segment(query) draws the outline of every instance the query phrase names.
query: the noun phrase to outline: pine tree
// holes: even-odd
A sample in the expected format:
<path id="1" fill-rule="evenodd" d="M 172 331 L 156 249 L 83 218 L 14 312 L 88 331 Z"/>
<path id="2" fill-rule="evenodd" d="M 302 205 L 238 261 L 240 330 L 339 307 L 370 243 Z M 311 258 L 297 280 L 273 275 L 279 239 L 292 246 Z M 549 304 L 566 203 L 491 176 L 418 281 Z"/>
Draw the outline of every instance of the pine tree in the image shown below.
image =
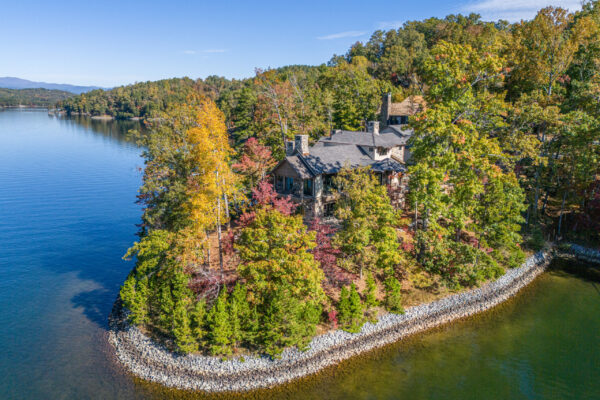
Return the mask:
<path id="1" fill-rule="evenodd" d="M 240 344 L 244 337 L 244 331 L 247 327 L 250 310 L 246 297 L 247 295 L 246 288 L 238 282 L 234 288 L 229 300 L 229 311 L 231 330 L 231 341 L 232 345 L 236 346 Z"/>
<path id="2" fill-rule="evenodd" d="M 136 281 L 135 275 L 131 274 L 126 280 L 120 291 L 120 296 L 125 306 L 130 312 L 128 319 L 135 325 L 142 325 L 148 321 L 148 300 L 149 292 L 147 284 L 147 278 L 140 281 Z"/>
<path id="3" fill-rule="evenodd" d="M 402 304 L 401 283 L 394 277 L 388 277 L 385 282 L 385 305 L 387 309 L 391 312 L 398 313 L 405 313 Z"/>
<path id="4" fill-rule="evenodd" d="M 353 283 L 351 286 L 349 298 L 350 308 L 350 323 L 347 330 L 354 333 L 359 332 L 365 320 L 364 315 L 364 307 L 362 303 L 361 299 L 355 284 Z"/>
<path id="5" fill-rule="evenodd" d="M 349 295 L 349 291 L 347 287 L 343 287 L 340 294 L 340 298 L 337 306 L 338 314 L 338 319 L 341 325 L 344 327 L 348 324 L 351 318 L 350 302 Z"/>
<path id="6" fill-rule="evenodd" d="M 204 343 L 206 332 L 205 326 L 206 324 L 206 303 L 203 298 L 194 303 L 193 307 L 189 313 L 191 321 L 192 334 L 198 344 L 202 345 Z"/>
<path id="7" fill-rule="evenodd" d="M 159 323 L 164 329 L 169 330 L 172 328 L 172 324 L 174 312 L 175 304 L 171 291 L 170 282 L 164 282 L 160 289 L 159 296 L 159 304 L 160 308 L 159 315 Z"/>
<path id="8" fill-rule="evenodd" d="M 186 306 L 186 302 L 181 300 L 177 302 L 174 310 L 173 321 L 173 330 L 172 332 L 175 344 L 179 352 L 184 353 L 189 353 L 198 350 L 198 345 L 196 341 L 191 327 L 191 323 Z"/>
<path id="9" fill-rule="evenodd" d="M 229 355 L 232 351 L 230 345 L 231 329 L 228 312 L 227 301 L 227 291 L 226 287 L 223 287 L 216 301 L 209 312 L 208 316 L 209 336 L 208 334 L 210 352 L 214 355 Z"/>
<path id="10" fill-rule="evenodd" d="M 367 271 L 366 282 L 365 305 L 371 317 L 374 317 L 375 311 L 371 310 L 379 305 L 376 295 L 377 288 L 375 280 L 371 271 Z"/>

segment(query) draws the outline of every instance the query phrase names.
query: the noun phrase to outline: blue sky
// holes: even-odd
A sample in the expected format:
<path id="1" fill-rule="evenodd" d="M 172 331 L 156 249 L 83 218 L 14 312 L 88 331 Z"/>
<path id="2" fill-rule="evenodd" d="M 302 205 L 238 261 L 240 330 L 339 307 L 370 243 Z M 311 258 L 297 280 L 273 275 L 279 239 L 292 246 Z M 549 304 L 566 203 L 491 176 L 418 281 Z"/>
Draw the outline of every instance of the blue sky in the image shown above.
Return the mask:
<path id="1" fill-rule="evenodd" d="M 328 61 L 333 54 L 342 54 L 356 41 L 366 41 L 374 30 L 394 28 L 409 20 L 421 20 L 432 16 L 443 17 L 447 14 L 477 12 L 487 19 L 503 18 L 512 21 L 531 18 L 536 10 L 547 5 L 556 5 L 574 10 L 579 8 L 579 0 L 478 0 L 452 1 L 432 0 L 410 1 L 373 0 L 297 1 L 161 1 L 85 1 L 42 1 L 20 0 L 1 2 L 0 14 L 0 76 L 14 76 L 32 80 L 108 87 L 142 81 L 185 76 L 194 78 L 218 75 L 230 78 L 243 78 L 252 76 L 256 67 L 264 68 L 295 64 L 320 64 Z"/>

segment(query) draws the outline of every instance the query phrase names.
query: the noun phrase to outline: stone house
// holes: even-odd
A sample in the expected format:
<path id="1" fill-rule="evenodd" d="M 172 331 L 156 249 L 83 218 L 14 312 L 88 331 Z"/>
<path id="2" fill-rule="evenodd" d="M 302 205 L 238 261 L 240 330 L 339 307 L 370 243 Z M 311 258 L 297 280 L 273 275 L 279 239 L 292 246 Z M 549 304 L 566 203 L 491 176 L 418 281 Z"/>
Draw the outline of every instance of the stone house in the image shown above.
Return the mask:
<path id="1" fill-rule="evenodd" d="M 370 167 L 381 183 L 390 187 L 391 200 L 396 207 L 402 207 L 407 186 L 406 165 L 410 158 L 410 154 L 407 143 L 413 132 L 406 125 L 409 116 L 415 114 L 423 107 L 422 99 L 410 98 L 400 103 L 391 103 L 391 95 L 385 95 L 381 112 L 381 121 L 370 121 L 365 132 L 337 130 L 332 131 L 330 136 L 321 138 L 314 146 L 309 146 L 307 135 L 296 135 L 294 141 L 286 142 L 286 157 L 272 171 L 276 193 L 283 195 L 291 195 L 292 200 L 300 204 L 306 219 L 331 216 L 335 207 L 333 192 L 333 178 L 342 167 Z"/>

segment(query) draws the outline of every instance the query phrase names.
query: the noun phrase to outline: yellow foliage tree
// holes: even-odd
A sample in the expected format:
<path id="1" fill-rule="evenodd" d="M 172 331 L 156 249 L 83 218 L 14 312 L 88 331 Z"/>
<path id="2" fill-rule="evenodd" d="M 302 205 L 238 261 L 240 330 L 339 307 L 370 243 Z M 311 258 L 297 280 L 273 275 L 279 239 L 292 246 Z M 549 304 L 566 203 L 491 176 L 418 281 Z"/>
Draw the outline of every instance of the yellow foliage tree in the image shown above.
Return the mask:
<path id="1" fill-rule="evenodd" d="M 208 260 L 210 256 L 208 238 L 208 233 L 216 229 L 219 245 L 219 259 L 222 278 L 223 262 L 221 240 L 221 226 L 229 220 L 229 199 L 238 194 L 238 180 L 236 174 L 230 169 L 230 163 L 233 151 L 229 144 L 227 132 L 223 114 L 212 100 L 205 98 L 198 101 L 198 105 L 190 106 L 194 108 L 194 122 L 187 132 L 187 138 L 193 163 L 193 172 L 188 183 L 188 203 L 194 235 L 202 237 Z"/>

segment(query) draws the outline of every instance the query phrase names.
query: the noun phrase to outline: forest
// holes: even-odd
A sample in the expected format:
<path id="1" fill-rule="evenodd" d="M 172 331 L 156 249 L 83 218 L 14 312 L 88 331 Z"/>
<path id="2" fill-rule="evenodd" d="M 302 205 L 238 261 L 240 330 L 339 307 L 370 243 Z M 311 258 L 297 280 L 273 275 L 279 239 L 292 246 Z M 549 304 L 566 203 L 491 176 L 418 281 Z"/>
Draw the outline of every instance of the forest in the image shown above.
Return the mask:
<path id="1" fill-rule="evenodd" d="M 366 43 L 357 42 L 344 55 L 334 55 L 326 65 L 257 70 L 253 79 L 235 80 L 213 77 L 195 81 L 187 78 L 137 84 L 107 91 L 97 90 L 60 103 L 69 112 L 143 117 L 151 134 L 139 136 L 144 147 L 145 171 L 137 202 L 144 207 L 138 240 L 126 254 L 136 263 L 119 294 L 132 322 L 176 352 L 199 352 L 225 357 L 255 352 L 276 357 L 289 345 L 304 349 L 315 334 L 339 328 L 352 332 L 386 312 L 402 313 L 405 306 L 485 283 L 520 265 L 527 254 L 540 249 L 549 241 L 569 240 L 596 246 L 600 240 L 600 4 L 587 2 L 574 14 L 560 8 L 543 8 L 533 20 L 510 24 L 504 21 L 486 22 L 474 14 L 407 22 L 398 30 L 376 31 Z M 426 99 L 427 107 L 408 121 L 415 133 L 411 139 L 410 187 L 404 209 L 392 208 L 388 191 L 365 169 L 343 169 L 336 178 L 336 224 L 318 220 L 306 221 L 290 198 L 276 196 L 268 173 L 284 155 L 284 141 L 305 133 L 314 141 L 334 129 L 360 130 L 377 115 L 382 94 L 391 92 L 396 101 L 417 93 Z"/>
<path id="2" fill-rule="evenodd" d="M 20 106 L 43 107 L 52 107 L 58 102 L 65 100 L 73 96 L 73 94 L 68 92 L 58 90 L 36 89 L 10 89 L 0 88 L 0 107 L 13 107 Z"/>

